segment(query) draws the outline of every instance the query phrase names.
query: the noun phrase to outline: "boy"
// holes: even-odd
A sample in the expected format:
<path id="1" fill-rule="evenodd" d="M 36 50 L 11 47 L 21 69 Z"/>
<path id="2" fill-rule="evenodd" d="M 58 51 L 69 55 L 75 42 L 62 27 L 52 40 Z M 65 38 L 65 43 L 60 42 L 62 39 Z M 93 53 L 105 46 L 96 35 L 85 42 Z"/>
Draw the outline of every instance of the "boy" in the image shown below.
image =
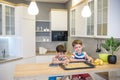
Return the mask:
<path id="1" fill-rule="evenodd" d="M 82 41 L 78 40 L 74 40 L 72 43 L 73 49 L 74 47 L 74 52 L 72 54 L 70 58 L 71 61 L 86 61 L 87 60 L 89 62 L 93 62 L 93 59 L 89 56 L 88 56 L 86 52 L 83 51 L 83 48 Z"/>
<path id="2" fill-rule="evenodd" d="M 59 64 L 63 63 L 64 64 L 68 64 L 69 60 L 68 59 L 65 55 L 66 51 L 64 46 L 62 45 L 58 45 L 56 48 L 56 55 L 57 56 L 53 57 L 52 62 L 54 64 Z"/>
<path id="3" fill-rule="evenodd" d="M 53 64 L 68 64 L 69 62 L 68 58 L 65 56 L 66 50 L 64 46 L 62 45 L 58 45 L 56 48 L 56 54 L 54 58 L 53 56 L 52 63 Z M 53 76 L 49 77 L 49 80 L 57 80 L 57 78 L 60 78 L 60 80 L 67 80 L 68 76 L 60 76 L 62 77 L 56 76 Z"/>
<path id="4" fill-rule="evenodd" d="M 93 59 L 89 56 L 88 56 L 86 52 L 83 51 L 83 48 L 82 41 L 78 40 L 74 40 L 72 43 L 73 49 L 74 47 L 74 52 L 72 54 L 70 58 L 70 61 L 86 61 L 87 60 L 89 62 L 93 62 Z M 85 74 L 78 74 L 72 75 L 72 80 L 93 80 L 91 76 L 87 73 Z"/>

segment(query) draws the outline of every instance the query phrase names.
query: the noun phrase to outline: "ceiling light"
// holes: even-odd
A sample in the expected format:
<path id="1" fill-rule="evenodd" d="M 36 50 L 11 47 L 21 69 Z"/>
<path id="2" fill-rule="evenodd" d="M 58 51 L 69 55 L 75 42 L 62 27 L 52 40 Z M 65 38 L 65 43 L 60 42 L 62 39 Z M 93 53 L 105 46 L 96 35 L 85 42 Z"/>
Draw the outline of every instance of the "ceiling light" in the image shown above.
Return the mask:
<path id="1" fill-rule="evenodd" d="M 92 13 L 91 12 L 90 7 L 88 5 L 88 1 L 86 0 L 86 4 L 83 8 L 81 13 L 83 17 L 90 17 Z"/>
<path id="2" fill-rule="evenodd" d="M 35 1 L 36 0 L 31 0 L 30 4 L 28 8 L 28 13 L 31 15 L 37 15 L 39 12 L 38 6 L 37 5 Z"/>

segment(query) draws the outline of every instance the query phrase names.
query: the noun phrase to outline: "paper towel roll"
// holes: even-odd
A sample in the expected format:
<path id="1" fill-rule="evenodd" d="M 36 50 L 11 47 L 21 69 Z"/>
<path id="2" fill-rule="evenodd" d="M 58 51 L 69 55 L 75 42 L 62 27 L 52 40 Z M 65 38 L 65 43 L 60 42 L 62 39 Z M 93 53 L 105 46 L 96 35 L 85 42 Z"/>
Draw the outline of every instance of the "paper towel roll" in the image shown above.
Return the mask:
<path id="1" fill-rule="evenodd" d="M 47 51 L 47 49 L 43 47 L 39 47 L 39 54 L 45 54 Z"/>

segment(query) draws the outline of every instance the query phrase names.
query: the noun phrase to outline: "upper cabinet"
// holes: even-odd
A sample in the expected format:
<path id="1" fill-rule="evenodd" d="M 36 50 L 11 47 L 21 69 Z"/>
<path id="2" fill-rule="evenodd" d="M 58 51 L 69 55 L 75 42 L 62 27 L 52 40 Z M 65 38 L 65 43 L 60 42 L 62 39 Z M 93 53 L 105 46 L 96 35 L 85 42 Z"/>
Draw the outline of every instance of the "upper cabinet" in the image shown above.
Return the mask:
<path id="1" fill-rule="evenodd" d="M 116 38 L 120 38 L 120 37 L 119 33 L 120 35 L 119 27 L 120 23 L 119 20 L 120 14 L 119 16 L 120 12 L 119 10 L 120 4 L 119 6 L 120 0 L 93 0 L 88 3 L 88 4 L 92 12 L 92 13 L 91 17 L 87 18 L 83 18 L 81 15 L 82 8 L 86 4 L 82 3 L 79 5 L 71 9 L 70 14 L 71 12 L 70 21 L 71 21 L 70 24 L 70 31 L 72 36 L 80 36 L 87 37 L 85 36 L 89 37 L 108 38 L 112 36 Z"/>
<path id="2" fill-rule="evenodd" d="M 29 15 L 27 11 L 28 7 L 25 5 L 18 5 L 17 7 L 16 5 L 15 15 L 15 19 L 17 20 L 15 20 L 17 33 L 16 33 L 20 38 L 21 39 L 19 43 L 21 48 L 21 56 L 26 57 L 36 56 L 35 55 L 35 16 L 33 15 Z"/>
<path id="3" fill-rule="evenodd" d="M 83 5 L 79 5 L 79 6 L 72 8 L 70 12 L 70 35 L 73 36 L 85 36 L 86 34 L 86 19 L 81 16 L 81 11 L 83 7 Z"/>
<path id="4" fill-rule="evenodd" d="M 2 35 L 2 5 L 0 3 L 0 35 Z"/>
<path id="5" fill-rule="evenodd" d="M 97 23 L 96 21 L 97 25 L 96 23 L 97 27 L 97 34 L 95 35 L 102 36 L 106 36 L 107 35 L 108 21 L 108 17 L 107 19 L 108 15 L 108 0 L 98 0 L 97 3 L 97 16 L 96 14 L 97 18 Z"/>
<path id="6" fill-rule="evenodd" d="M 51 9 L 50 17 L 51 21 L 51 30 L 58 31 L 64 31 L 62 30 L 67 31 L 67 10 L 63 9 Z"/>
<path id="7" fill-rule="evenodd" d="M 89 6 L 91 10 L 92 15 L 91 16 L 87 18 L 87 25 L 86 30 L 87 28 L 86 33 L 87 31 L 87 36 L 94 36 L 95 32 L 95 25 L 96 21 L 95 23 L 96 20 L 94 19 L 95 17 L 95 12 L 96 14 L 94 7 L 94 0 L 93 0 L 87 4 L 89 5 Z M 96 16 L 96 18 L 97 18 L 97 17 Z M 94 20 L 95 20 L 95 21 L 94 22 Z"/>
<path id="8" fill-rule="evenodd" d="M 91 17 L 87 19 L 87 35 L 92 35 L 96 37 L 104 38 L 108 38 L 112 36 L 116 38 L 120 38 L 120 37 L 119 33 L 120 35 L 119 26 L 120 24 L 118 18 L 120 17 L 119 13 L 120 14 L 119 8 L 120 6 L 119 4 L 120 2 L 119 0 L 113 1 L 115 0 L 94 0 L 90 2 L 89 1 L 89 5 L 92 11 L 92 15 Z"/>
<path id="9" fill-rule="evenodd" d="M 4 34 L 9 35 L 15 35 L 15 8 L 10 6 L 5 6 L 5 30 L 6 28 L 5 32 L 7 32 Z"/>
<path id="10" fill-rule="evenodd" d="M 15 10 L 14 6 L 9 5 L 1 3 L 0 6 L 0 35 L 5 35 L 3 36 L 8 35 L 15 35 Z"/>

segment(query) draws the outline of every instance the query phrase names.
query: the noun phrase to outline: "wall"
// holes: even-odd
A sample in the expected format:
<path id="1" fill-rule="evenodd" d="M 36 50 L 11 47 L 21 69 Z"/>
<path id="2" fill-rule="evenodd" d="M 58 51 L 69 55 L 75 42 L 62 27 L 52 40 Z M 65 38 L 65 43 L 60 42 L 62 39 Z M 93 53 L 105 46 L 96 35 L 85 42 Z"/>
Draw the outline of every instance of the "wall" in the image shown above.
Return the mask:
<path id="1" fill-rule="evenodd" d="M 50 20 L 50 11 L 52 8 L 59 9 L 64 9 L 65 8 L 65 4 L 59 3 L 48 3 L 42 2 L 38 2 L 37 4 L 39 9 L 39 14 L 36 16 L 36 20 Z"/>

